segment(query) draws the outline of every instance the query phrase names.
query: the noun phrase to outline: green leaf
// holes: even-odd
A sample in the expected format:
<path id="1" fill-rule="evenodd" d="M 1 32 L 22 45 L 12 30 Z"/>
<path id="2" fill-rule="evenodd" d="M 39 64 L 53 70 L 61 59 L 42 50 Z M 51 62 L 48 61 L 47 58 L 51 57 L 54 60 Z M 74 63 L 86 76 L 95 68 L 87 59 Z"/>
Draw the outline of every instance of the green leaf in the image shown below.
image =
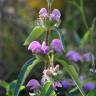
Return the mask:
<path id="1" fill-rule="evenodd" d="M 13 96 L 14 95 L 15 87 L 16 89 L 17 80 L 12 81 L 9 85 L 8 89 L 7 90 L 7 94 L 6 92 L 7 96 Z M 24 88 L 25 90 L 25 86 L 20 86 L 20 90 L 21 92 Z"/>
<path id="2" fill-rule="evenodd" d="M 19 75 L 18 76 L 16 87 L 15 89 L 14 96 L 18 96 L 19 95 L 20 87 L 21 85 L 22 87 L 22 85 L 29 74 L 30 72 L 34 67 L 35 65 L 36 67 L 36 63 L 37 65 L 40 61 L 40 59 L 37 59 L 33 58 L 29 60 L 23 65 L 23 66 L 21 70 Z"/>
<path id="3" fill-rule="evenodd" d="M 89 39 L 88 39 L 90 34 L 90 30 L 88 30 L 85 34 L 84 36 L 81 40 L 81 47 L 84 48 Z"/>
<path id="4" fill-rule="evenodd" d="M 78 88 L 82 95 L 83 96 L 85 96 L 85 94 L 83 90 L 82 89 L 82 85 L 80 81 L 77 73 L 75 69 L 72 65 L 70 65 L 66 62 L 63 60 L 62 60 L 58 59 L 60 60 L 56 60 L 65 67 L 65 69 L 69 74 Z"/>
<path id="5" fill-rule="evenodd" d="M 16 88 L 16 80 L 12 81 L 9 85 L 8 89 L 7 90 L 7 94 L 6 92 L 7 96 L 13 96 L 15 88 Z"/>
<path id="6" fill-rule="evenodd" d="M 27 39 L 25 41 L 24 45 L 28 45 L 34 40 L 41 36 L 46 30 L 45 28 L 40 26 L 36 26 L 29 35 Z"/>
<path id="7" fill-rule="evenodd" d="M 51 96 L 57 96 L 55 91 L 52 91 L 50 95 Z"/>
<path id="8" fill-rule="evenodd" d="M 8 89 L 9 84 L 5 81 L 4 80 L 0 80 L 0 86 L 1 86 L 6 89 Z"/>
<path id="9" fill-rule="evenodd" d="M 94 92 L 92 91 L 88 93 L 87 96 L 96 96 L 96 91 Z"/>
<path id="10" fill-rule="evenodd" d="M 55 92 L 52 87 L 52 82 L 48 82 L 50 81 L 46 82 L 46 83 L 42 89 L 40 96 L 56 96 Z"/>
<path id="11" fill-rule="evenodd" d="M 78 88 L 76 87 L 72 89 L 68 92 L 70 93 L 74 93 L 73 92 L 77 91 Z"/>

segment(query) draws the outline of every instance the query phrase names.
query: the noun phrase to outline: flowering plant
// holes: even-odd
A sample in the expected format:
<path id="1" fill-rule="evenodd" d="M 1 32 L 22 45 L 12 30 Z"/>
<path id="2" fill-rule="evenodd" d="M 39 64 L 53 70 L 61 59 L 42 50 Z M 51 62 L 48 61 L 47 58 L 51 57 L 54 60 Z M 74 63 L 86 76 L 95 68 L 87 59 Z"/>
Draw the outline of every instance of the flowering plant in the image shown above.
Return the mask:
<path id="1" fill-rule="evenodd" d="M 85 68 L 89 66 L 90 62 L 92 62 L 94 66 L 94 58 L 93 49 L 89 50 L 91 51 L 84 54 L 83 55 L 83 51 L 81 55 L 80 51 L 71 49 L 72 50 L 67 51 L 65 48 L 64 43 L 65 43 L 64 39 L 64 35 L 59 28 L 59 26 L 61 22 L 61 11 L 60 13 L 59 9 L 53 9 L 52 11 L 51 7 L 54 0 L 47 0 L 48 5 L 48 9 L 45 8 L 41 8 L 39 12 L 39 15 L 37 21 L 37 26 L 35 26 L 35 27 L 29 35 L 24 44 L 24 45 L 28 45 L 28 49 L 32 54 L 32 58 L 27 61 L 23 66 L 16 82 L 13 82 L 15 86 L 15 88 L 13 91 L 12 96 L 19 96 L 19 94 L 22 89 L 26 89 L 27 91 L 27 93 L 25 94 L 32 96 L 95 96 L 96 94 L 93 92 L 92 92 L 95 88 L 95 82 L 92 82 L 92 80 L 86 80 L 87 77 L 82 70 L 81 65 L 84 64 L 88 64 L 85 66 L 86 65 L 82 66 Z M 33 78 L 30 80 L 29 81 L 25 86 L 23 85 L 27 77 L 33 68 L 37 65 L 41 64 L 42 62 L 44 68 L 42 72 L 42 77 L 40 81 L 37 80 Z M 92 26 L 85 35 L 81 41 L 81 46 L 79 47 L 83 48 L 84 44 L 86 44 L 86 41 L 88 38 L 89 35 L 91 39 L 93 38 L 93 34 L 88 32 L 91 30 L 93 32 L 94 27 L 92 24 Z M 56 38 L 52 37 L 52 39 L 50 39 L 51 36 L 54 31 L 54 34 L 58 34 Z M 84 22 L 87 30 L 88 26 L 86 24 L 85 20 Z M 41 37 L 43 37 L 43 40 L 39 39 L 37 39 Z M 90 40 L 92 45 L 94 40 Z M 82 11 L 81 12 L 83 15 Z"/>

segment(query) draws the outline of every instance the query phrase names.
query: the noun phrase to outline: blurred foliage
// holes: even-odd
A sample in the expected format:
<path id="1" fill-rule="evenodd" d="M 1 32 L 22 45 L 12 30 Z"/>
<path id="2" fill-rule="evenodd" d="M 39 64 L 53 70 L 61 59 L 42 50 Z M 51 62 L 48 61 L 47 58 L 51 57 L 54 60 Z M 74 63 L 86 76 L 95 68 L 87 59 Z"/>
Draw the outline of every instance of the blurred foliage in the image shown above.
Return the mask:
<path id="1" fill-rule="evenodd" d="M 41 6 L 46 7 L 47 7 L 47 5 L 46 0 L 38 0 L 38 2 L 35 0 L 27 0 L 28 5 L 32 7 L 32 8 L 39 9 L 43 7 Z M 64 0 L 55 0 L 55 1 L 52 6 L 52 8 L 60 8 L 61 10 L 62 6 L 64 6 Z"/>
<path id="2" fill-rule="evenodd" d="M 46 7 L 46 1 L 44 0 L 0 0 L 0 79 L 3 79 L 8 81 L 12 81 L 12 80 L 17 78 L 17 75 L 23 63 L 28 59 L 30 54 L 26 54 L 28 53 L 27 48 L 26 49 L 23 45 L 24 41 L 28 35 L 29 33 L 33 28 L 36 23 L 35 24 L 37 15 L 38 17 L 38 12 L 41 7 Z M 85 30 L 85 26 L 83 23 L 83 21 L 81 15 L 79 11 L 73 4 L 69 2 L 71 0 L 55 0 L 55 3 L 53 4 L 53 8 L 58 8 L 61 10 L 62 16 L 62 22 L 60 26 L 65 36 L 65 44 L 67 47 L 69 49 L 76 48 L 72 45 L 78 45 L 79 47 L 80 41 L 80 40 L 83 36 L 87 30 Z M 96 0 L 84 0 L 84 11 L 87 22 L 90 28 L 93 20 L 95 16 L 96 18 L 96 10 L 95 6 L 96 4 Z M 77 0 L 78 3 L 79 0 Z"/>
<path id="3" fill-rule="evenodd" d="M 31 28 L 35 25 L 33 25 L 34 19 L 32 18 L 34 18 L 32 9 L 29 9 L 27 5 L 26 6 L 24 1 L 20 1 L 16 2 L 15 0 L 1 0 L 0 3 L 0 79 L 3 79 L 9 81 L 7 82 L 12 81 L 12 80 L 17 78 L 17 75 L 22 65 L 28 58 L 29 57 L 26 50 L 27 48 L 24 47 L 23 44 L 26 37 Z"/>

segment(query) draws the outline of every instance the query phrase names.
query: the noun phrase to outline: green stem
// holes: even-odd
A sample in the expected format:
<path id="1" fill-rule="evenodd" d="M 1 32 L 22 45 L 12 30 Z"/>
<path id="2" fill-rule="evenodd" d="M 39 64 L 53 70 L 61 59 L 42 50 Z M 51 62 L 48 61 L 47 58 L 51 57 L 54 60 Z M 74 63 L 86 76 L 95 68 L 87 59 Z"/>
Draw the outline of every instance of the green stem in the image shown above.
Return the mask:
<path id="1" fill-rule="evenodd" d="M 94 53 L 94 24 L 93 22 L 92 28 L 90 30 L 90 40 L 91 48 L 91 52 L 92 56 L 91 54 L 92 62 L 93 72 L 95 69 L 95 64 L 94 60 L 95 62 Z"/>
<path id="2" fill-rule="evenodd" d="M 47 30 L 45 38 L 46 45 L 48 45 L 49 38 L 50 28 L 47 28 Z M 48 6 L 48 15 L 50 15 L 51 9 L 51 4 L 52 3 L 48 2 L 48 0 L 47 0 Z"/>
<path id="3" fill-rule="evenodd" d="M 95 59 L 93 54 L 91 55 L 92 57 L 92 61 L 93 73 L 95 70 L 95 61 L 94 63 Z"/>
<path id="4" fill-rule="evenodd" d="M 47 30 L 45 38 L 46 45 L 48 45 L 49 34 L 49 30 L 48 32 Z"/>
<path id="5" fill-rule="evenodd" d="M 87 21 L 85 17 L 84 10 L 84 2 L 85 1 L 81 0 L 80 4 L 81 6 L 80 11 L 82 19 L 86 28 L 86 30 L 88 30 L 88 26 Z"/>

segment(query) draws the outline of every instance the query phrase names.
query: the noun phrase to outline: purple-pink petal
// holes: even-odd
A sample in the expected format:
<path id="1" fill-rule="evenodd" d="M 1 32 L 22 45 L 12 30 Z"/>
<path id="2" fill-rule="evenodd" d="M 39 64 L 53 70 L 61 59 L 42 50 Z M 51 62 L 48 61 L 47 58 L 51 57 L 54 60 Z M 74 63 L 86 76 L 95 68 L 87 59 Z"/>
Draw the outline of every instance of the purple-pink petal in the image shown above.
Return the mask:
<path id="1" fill-rule="evenodd" d="M 52 39 L 51 46 L 52 50 L 57 53 L 62 53 L 63 50 L 61 40 L 59 39 L 54 39 L 53 41 Z"/>
<path id="2" fill-rule="evenodd" d="M 46 8 L 41 8 L 39 12 L 39 16 L 41 17 L 45 17 L 49 14 L 48 13 Z"/>
<path id="3" fill-rule="evenodd" d="M 40 84 L 39 83 L 36 79 L 33 79 L 29 81 L 26 86 L 27 87 L 33 90 L 38 89 L 40 88 Z"/>
<path id="4" fill-rule="evenodd" d="M 30 50 L 34 53 L 41 53 L 41 44 L 37 41 L 33 41 L 33 43 L 32 41 L 28 47 L 28 50 Z"/>
<path id="5" fill-rule="evenodd" d="M 59 21 L 61 16 L 61 14 L 59 10 L 58 9 L 54 9 L 50 15 L 50 19 L 55 21 Z"/>

